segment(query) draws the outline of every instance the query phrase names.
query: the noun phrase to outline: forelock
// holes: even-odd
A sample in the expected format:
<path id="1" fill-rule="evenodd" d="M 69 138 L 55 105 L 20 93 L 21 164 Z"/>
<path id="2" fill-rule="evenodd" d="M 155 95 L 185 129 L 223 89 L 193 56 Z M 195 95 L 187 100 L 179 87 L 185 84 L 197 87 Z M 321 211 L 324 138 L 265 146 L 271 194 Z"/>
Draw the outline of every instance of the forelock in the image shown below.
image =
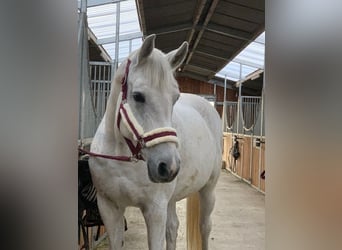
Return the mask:
<path id="1" fill-rule="evenodd" d="M 147 59 L 142 62 L 138 65 L 139 68 L 145 76 L 148 76 L 151 80 L 152 87 L 163 88 L 171 88 L 175 87 L 174 84 L 176 83 L 174 78 L 172 69 L 169 63 L 164 54 L 164 53 L 157 49 L 154 49 Z"/>

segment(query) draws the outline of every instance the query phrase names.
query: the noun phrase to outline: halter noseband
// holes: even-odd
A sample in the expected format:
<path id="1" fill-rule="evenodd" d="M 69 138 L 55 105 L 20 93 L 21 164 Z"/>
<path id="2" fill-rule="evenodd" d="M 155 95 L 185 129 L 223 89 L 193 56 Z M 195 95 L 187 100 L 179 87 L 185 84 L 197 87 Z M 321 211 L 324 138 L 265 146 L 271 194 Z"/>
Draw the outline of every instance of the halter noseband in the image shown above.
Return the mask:
<path id="1" fill-rule="evenodd" d="M 173 142 L 178 144 L 178 140 L 175 128 L 165 127 L 154 129 L 148 132 L 144 132 L 143 128 L 138 122 L 135 117 L 127 101 L 127 80 L 129 71 L 129 67 L 132 62 L 128 58 L 126 66 L 125 73 L 121 81 L 122 89 L 121 101 L 117 118 L 117 126 L 120 131 L 121 124 L 124 124 L 133 137 L 133 141 L 130 139 L 124 136 L 124 138 L 131 152 L 133 157 L 139 160 L 144 160 L 141 154 L 142 148 L 147 147 L 151 147 L 157 144 L 165 142 Z"/>

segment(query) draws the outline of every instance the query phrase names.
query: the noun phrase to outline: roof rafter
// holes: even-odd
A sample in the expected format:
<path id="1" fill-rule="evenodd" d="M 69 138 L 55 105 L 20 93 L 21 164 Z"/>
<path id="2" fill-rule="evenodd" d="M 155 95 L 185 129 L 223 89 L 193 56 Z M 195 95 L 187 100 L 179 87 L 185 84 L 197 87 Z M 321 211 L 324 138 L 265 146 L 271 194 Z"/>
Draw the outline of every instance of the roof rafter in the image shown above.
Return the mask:
<path id="1" fill-rule="evenodd" d="M 220 0 L 213 0 L 213 2 L 211 4 L 207 14 L 206 15 L 202 28 L 196 38 L 193 44 L 190 52 L 186 60 L 185 64 L 188 64 L 190 61 L 193 55 L 194 51 L 198 45 L 199 42 L 202 36 L 205 29 L 205 28 L 209 22 L 219 1 Z"/>
<path id="2" fill-rule="evenodd" d="M 143 34 L 140 32 L 137 32 L 133 33 L 122 35 L 119 36 L 119 42 L 135 39 L 140 38 L 142 38 Z M 115 43 L 116 39 L 116 36 L 112 36 L 107 38 L 97 39 L 97 44 L 104 44 Z"/>
<path id="3" fill-rule="evenodd" d="M 126 0 L 87 0 L 87 7 L 93 7 L 101 5 L 115 3 L 124 1 Z M 81 6 L 81 1 L 83 0 L 79 1 L 78 2 L 78 7 L 80 10 Z"/>

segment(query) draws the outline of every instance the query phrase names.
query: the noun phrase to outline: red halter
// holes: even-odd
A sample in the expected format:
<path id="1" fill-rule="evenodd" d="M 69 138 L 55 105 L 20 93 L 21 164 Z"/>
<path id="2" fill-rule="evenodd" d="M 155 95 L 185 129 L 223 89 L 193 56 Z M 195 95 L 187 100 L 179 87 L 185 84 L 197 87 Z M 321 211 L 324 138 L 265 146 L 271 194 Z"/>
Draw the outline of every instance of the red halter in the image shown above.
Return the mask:
<path id="1" fill-rule="evenodd" d="M 178 143 L 177 135 L 176 130 L 170 127 L 158 128 L 151 131 L 145 133 L 140 125 L 135 118 L 133 114 L 127 101 L 127 79 L 131 62 L 128 58 L 127 62 L 125 72 L 121 82 L 122 88 L 122 97 L 117 118 L 117 126 L 120 131 L 121 124 L 124 124 L 128 130 L 133 135 L 134 141 L 124 136 L 124 138 L 133 156 L 114 156 L 98 154 L 79 149 L 81 152 L 89 154 L 90 156 L 99 157 L 115 160 L 122 161 L 131 161 L 144 160 L 141 154 L 142 148 L 146 147 L 150 147 L 163 142 L 171 142 Z"/>

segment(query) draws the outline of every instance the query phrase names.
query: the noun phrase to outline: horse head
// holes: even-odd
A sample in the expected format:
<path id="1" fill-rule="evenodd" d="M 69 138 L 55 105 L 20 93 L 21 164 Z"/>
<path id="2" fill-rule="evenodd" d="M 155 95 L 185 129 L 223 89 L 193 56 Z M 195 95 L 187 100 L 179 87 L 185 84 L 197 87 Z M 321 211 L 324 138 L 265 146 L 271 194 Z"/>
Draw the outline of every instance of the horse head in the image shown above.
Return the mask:
<path id="1" fill-rule="evenodd" d="M 171 182 L 178 174 L 180 167 L 180 157 L 177 148 L 178 142 L 176 132 L 172 127 L 172 115 L 173 107 L 180 95 L 177 82 L 174 76 L 174 72 L 181 64 L 185 58 L 188 50 L 188 43 L 184 42 L 180 47 L 166 54 L 155 48 L 155 35 L 150 35 L 144 41 L 140 49 L 132 53 L 126 63 L 126 72 L 121 84 L 123 85 L 119 112 L 122 117 L 118 122 L 121 134 L 125 137 L 128 144 L 133 144 L 138 146 L 130 146 L 132 153 L 137 148 L 136 153 L 147 162 L 148 173 L 149 177 L 152 182 Z"/>

